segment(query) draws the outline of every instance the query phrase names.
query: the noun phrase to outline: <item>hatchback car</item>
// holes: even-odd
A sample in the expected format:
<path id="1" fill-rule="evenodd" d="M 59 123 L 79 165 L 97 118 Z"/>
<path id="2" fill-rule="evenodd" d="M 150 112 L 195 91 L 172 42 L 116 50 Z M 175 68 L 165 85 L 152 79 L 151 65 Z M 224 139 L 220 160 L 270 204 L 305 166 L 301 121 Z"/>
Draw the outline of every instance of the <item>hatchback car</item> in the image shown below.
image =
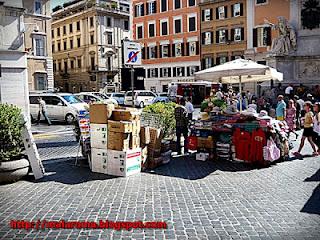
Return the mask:
<path id="1" fill-rule="evenodd" d="M 122 93 L 117 92 L 113 93 L 108 93 L 104 94 L 111 98 L 116 100 L 117 101 L 119 105 L 124 105 L 125 95 L 125 93 Z"/>
<path id="2" fill-rule="evenodd" d="M 153 103 L 161 102 L 162 103 L 166 103 L 170 102 L 170 100 L 168 96 L 168 93 L 160 93 L 156 95 L 158 96 L 153 100 Z"/>
<path id="3" fill-rule="evenodd" d="M 138 91 L 134 91 L 134 106 L 142 108 L 147 105 L 148 105 L 152 104 L 154 99 L 156 98 L 156 94 L 151 91 L 145 90 L 136 90 Z M 125 105 L 130 106 L 132 105 L 132 91 L 128 91 L 125 95 Z"/>
<path id="4" fill-rule="evenodd" d="M 108 104 L 113 104 L 118 105 L 117 101 L 111 98 L 110 98 L 104 94 L 99 92 L 81 92 L 81 93 L 74 94 L 85 102 L 89 104 L 91 103 L 98 102 L 102 102 Z"/>

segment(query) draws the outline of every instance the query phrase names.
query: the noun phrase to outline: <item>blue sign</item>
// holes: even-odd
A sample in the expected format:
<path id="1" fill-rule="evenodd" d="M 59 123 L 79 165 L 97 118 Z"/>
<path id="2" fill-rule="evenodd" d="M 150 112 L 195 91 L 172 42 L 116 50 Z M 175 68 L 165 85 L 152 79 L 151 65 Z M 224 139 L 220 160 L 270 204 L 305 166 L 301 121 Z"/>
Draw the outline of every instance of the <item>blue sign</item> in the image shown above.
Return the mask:
<path id="1" fill-rule="evenodd" d="M 138 58 L 138 52 L 131 51 L 128 56 L 128 60 L 129 58 L 128 62 L 134 63 L 137 62 Z"/>

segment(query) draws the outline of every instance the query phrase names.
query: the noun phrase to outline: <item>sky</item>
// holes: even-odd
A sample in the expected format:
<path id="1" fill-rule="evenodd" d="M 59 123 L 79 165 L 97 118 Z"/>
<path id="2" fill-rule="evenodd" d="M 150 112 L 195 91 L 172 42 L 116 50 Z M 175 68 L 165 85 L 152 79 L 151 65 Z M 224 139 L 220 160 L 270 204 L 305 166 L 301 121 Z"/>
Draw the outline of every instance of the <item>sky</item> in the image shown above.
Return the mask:
<path id="1" fill-rule="evenodd" d="M 51 8 L 53 8 L 58 5 L 62 5 L 64 2 L 68 2 L 70 0 L 51 0 Z"/>

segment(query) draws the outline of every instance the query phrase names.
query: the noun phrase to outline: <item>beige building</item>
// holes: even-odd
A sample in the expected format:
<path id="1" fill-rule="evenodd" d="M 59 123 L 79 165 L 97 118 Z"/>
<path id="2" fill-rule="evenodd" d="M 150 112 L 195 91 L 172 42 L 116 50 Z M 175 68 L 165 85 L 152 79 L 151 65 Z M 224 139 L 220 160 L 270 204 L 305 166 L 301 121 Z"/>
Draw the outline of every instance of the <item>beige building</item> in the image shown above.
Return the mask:
<path id="1" fill-rule="evenodd" d="M 52 34 L 52 47 L 54 63 L 55 86 L 64 92 L 97 91 L 106 87 L 112 89 L 119 90 L 121 82 L 120 71 L 122 64 L 122 60 L 121 41 L 126 38 L 130 38 L 129 25 L 130 2 L 123 0 L 110 2 L 98 1 L 74 1 L 66 3 L 53 9 Z"/>
<path id="2" fill-rule="evenodd" d="M 51 19 L 50 0 L 23 0 L 23 8 L 25 9 L 24 20 L 24 32 L 25 30 L 24 38 L 25 50 L 27 53 L 28 83 L 30 91 L 35 90 L 52 90 L 54 87 L 53 71 L 51 45 Z"/>

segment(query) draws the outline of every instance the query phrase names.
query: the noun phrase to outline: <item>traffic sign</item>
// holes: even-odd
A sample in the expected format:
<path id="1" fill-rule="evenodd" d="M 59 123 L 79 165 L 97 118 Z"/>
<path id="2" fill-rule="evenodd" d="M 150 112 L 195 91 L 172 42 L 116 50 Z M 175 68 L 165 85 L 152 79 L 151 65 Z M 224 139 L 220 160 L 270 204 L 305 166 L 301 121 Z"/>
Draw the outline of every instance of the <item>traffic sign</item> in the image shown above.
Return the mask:
<path id="1" fill-rule="evenodd" d="M 142 56 L 141 51 L 141 47 L 140 43 L 128 41 L 124 41 L 123 43 L 124 51 L 124 64 L 133 66 L 136 65 L 141 65 L 141 58 Z"/>

